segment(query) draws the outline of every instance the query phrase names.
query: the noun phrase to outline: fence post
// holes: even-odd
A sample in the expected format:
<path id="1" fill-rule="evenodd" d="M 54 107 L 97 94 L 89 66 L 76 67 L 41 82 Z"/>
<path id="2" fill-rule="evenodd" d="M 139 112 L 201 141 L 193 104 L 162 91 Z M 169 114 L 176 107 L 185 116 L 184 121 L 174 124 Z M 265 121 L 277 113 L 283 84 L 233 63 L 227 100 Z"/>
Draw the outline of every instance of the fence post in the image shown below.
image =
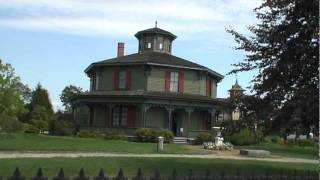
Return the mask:
<path id="1" fill-rule="evenodd" d="M 122 168 L 120 168 L 120 169 L 117 176 L 112 179 L 115 180 L 127 180 L 128 178 L 124 176 L 124 174 L 122 170 Z"/>
<path id="2" fill-rule="evenodd" d="M 147 178 L 143 177 L 143 174 L 141 168 L 139 168 L 137 173 L 136 177 L 133 177 L 132 180 L 144 180 Z"/>
<path id="3" fill-rule="evenodd" d="M 55 180 L 67 180 L 70 178 L 66 177 L 65 178 L 64 172 L 62 168 L 61 167 L 57 176 L 52 179 Z"/>
<path id="4" fill-rule="evenodd" d="M 75 177 L 74 180 L 89 180 L 89 177 L 86 177 L 85 174 L 84 170 L 82 167 L 79 173 L 78 177 Z"/>
<path id="5" fill-rule="evenodd" d="M 16 167 L 16 169 L 14 171 L 12 176 L 7 178 L 7 180 L 25 180 L 25 178 L 23 175 L 22 177 L 20 171 L 18 167 Z"/>
<path id="6" fill-rule="evenodd" d="M 190 169 L 188 174 L 189 175 L 184 178 L 186 180 L 195 180 L 195 179 L 192 169 Z"/>
<path id="7" fill-rule="evenodd" d="M 161 180 L 160 174 L 158 169 L 156 169 L 156 170 L 153 177 L 150 177 L 150 180 Z"/>
<path id="8" fill-rule="evenodd" d="M 176 169 L 173 169 L 172 175 L 171 179 L 170 177 L 167 179 L 172 180 L 179 180 L 178 176 L 177 178 L 177 173 Z"/>
<path id="9" fill-rule="evenodd" d="M 108 180 L 109 178 L 105 176 L 105 174 L 103 168 L 101 168 L 98 174 L 99 175 L 95 177 L 94 180 Z"/>
<path id="10" fill-rule="evenodd" d="M 44 176 L 41 168 L 39 168 L 35 177 L 32 178 L 32 180 L 46 180 L 49 178 Z"/>

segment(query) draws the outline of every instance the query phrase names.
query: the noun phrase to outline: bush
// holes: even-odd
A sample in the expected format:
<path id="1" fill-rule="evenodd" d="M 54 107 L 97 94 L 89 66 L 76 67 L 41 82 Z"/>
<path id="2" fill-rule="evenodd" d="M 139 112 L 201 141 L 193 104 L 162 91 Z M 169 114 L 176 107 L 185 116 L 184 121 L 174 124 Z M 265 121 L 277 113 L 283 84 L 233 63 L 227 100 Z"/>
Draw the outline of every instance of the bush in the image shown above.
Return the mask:
<path id="1" fill-rule="evenodd" d="M 26 124 L 24 128 L 24 132 L 26 133 L 39 134 L 40 132 L 40 130 L 36 127 L 30 124 Z"/>
<path id="2" fill-rule="evenodd" d="M 280 144 L 284 144 L 284 139 L 280 137 L 277 135 L 271 135 L 264 137 L 263 141 L 267 143 L 273 143 Z"/>
<path id="3" fill-rule="evenodd" d="M 229 138 L 229 140 L 232 144 L 237 145 L 248 145 L 255 144 L 257 142 L 256 139 L 255 133 L 246 128 L 247 129 L 244 129 L 240 130 L 240 132 L 232 134 Z"/>
<path id="4" fill-rule="evenodd" d="M 85 130 L 81 130 L 83 131 L 79 131 L 77 134 L 78 137 L 83 138 L 98 138 L 102 137 L 102 135 L 99 131 Z"/>
<path id="5" fill-rule="evenodd" d="M 50 134 L 59 135 L 71 135 L 75 134 L 75 125 L 73 119 L 72 114 L 65 113 L 58 111 L 51 119 L 50 123 L 49 124 L 49 130 Z"/>
<path id="6" fill-rule="evenodd" d="M 302 139 L 296 139 L 298 140 L 290 139 L 292 140 L 287 140 L 287 144 L 291 145 L 295 145 L 304 147 L 305 146 L 309 146 L 314 147 L 312 146 L 317 146 L 317 143 L 315 141 L 308 139 L 300 140 Z"/>
<path id="7" fill-rule="evenodd" d="M 210 133 L 204 132 L 199 133 L 196 137 L 196 138 L 194 142 L 196 144 L 203 144 L 204 142 L 208 142 L 212 141 L 212 135 Z"/>
<path id="8" fill-rule="evenodd" d="M 74 133 L 74 128 L 73 124 L 67 121 L 63 120 L 54 120 L 50 123 L 49 130 L 50 130 L 50 134 L 59 135 L 66 135 L 64 136 L 73 135 Z"/>
<path id="9" fill-rule="evenodd" d="M 123 132 L 119 130 L 109 130 L 111 131 L 107 131 L 105 135 L 105 139 L 110 140 L 127 140 L 127 137 L 124 132 Z"/>
<path id="10" fill-rule="evenodd" d="M 140 128 L 135 131 L 136 138 L 138 142 L 156 142 L 157 134 L 154 130 L 146 128 Z"/>
<path id="11" fill-rule="evenodd" d="M 174 135 L 172 132 L 173 131 L 167 130 L 162 130 L 157 133 L 158 138 L 160 136 L 164 137 L 164 142 L 167 143 L 171 143 L 173 141 Z"/>
<path id="12" fill-rule="evenodd" d="M 18 132 L 22 130 L 22 123 L 16 118 L 9 116 L 3 113 L 1 114 L 0 115 L 0 131 L 8 133 L 13 133 Z"/>

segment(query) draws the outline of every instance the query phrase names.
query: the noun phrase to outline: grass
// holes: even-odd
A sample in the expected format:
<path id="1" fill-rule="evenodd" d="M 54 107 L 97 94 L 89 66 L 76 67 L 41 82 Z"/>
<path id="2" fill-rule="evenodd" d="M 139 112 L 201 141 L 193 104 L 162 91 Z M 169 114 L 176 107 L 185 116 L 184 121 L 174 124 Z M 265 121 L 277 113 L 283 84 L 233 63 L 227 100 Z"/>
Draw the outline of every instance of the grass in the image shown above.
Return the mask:
<path id="1" fill-rule="evenodd" d="M 83 138 L 72 137 L 52 136 L 41 135 L 31 134 L 22 134 L 12 134 L 9 138 L 0 138 L 0 151 L 61 151 L 89 151 L 93 152 L 100 151 L 104 152 L 123 153 L 157 153 L 157 147 L 156 143 L 141 143 L 124 141 L 99 139 Z M 200 149 L 193 149 L 186 145 L 170 144 L 165 144 L 164 149 L 161 153 L 186 154 L 200 154 L 211 153 L 207 151 Z"/>
<path id="2" fill-rule="evenodd" d="M 318 146 L 312 146 L 314 147 L 307 146 L 303 147 L 290 145 L 285 144 L 265 143 L 261 143 L 261 144 L 245 146 L 238 146 L 237 148 L 242 149 L 240 148 L 253 149 L 257 149 L 266 150 L 270 151 L 272 155 L 276 155 L 288 157 L 304 158 L 309 159 L 317 159 L 318 157 L 318 153 L 319 151 Z"/>
<path id="3" fill-rule="evenodd" d="M 209 169 L 212 175 L 220 175 L 223 170 L 227 175 L 236 174 L 238 170 L 242 174 L 260 174 L 268 172 L 270 174 L 292 174 L 295 170 L 299 174 L 304 174 L 308 171 L 313 174 L 318 173 L 318 165 L 314 164 L 307 164 L 272 162 L 254 161 L 232 160 L 214 159 L 216 160 L 207 159 L 185 158 L 120 158 L 108 157 L 104 158 L 98 157 L 100 158 L 54 158 L 42 159 L 38 158 L 12 159 L 1 159 L 0 176 L 7 177 L 12 174 L 16 166 L 20 168 L 22 175 L 28 178 L 35 175 L 38 168 L 40 167 L 43 169 L 44 175 L 51 177 L 56 176 L 60 168 L 64 168 L 65 175 L 72 179 L 72 178 L 76 176 L 80 169 L 83 167 L 87 176 L 94 177 L 97 175 L 100 168 L 104 168 L 105 172 L 110 176 L 115 176 L 120 168 L 123 168 L 125 176 L 131 177 L 135 175 L 139 167 L 143 170 L 143 174 L 148 177 L 152 175 L 157 168 L 162 176 L 171 176 L 173 169 L 176 169 L 179 176 L 187 175 L 189 170 L 192 169 L 195 175 L 204 175 L 206 170 Z"/>

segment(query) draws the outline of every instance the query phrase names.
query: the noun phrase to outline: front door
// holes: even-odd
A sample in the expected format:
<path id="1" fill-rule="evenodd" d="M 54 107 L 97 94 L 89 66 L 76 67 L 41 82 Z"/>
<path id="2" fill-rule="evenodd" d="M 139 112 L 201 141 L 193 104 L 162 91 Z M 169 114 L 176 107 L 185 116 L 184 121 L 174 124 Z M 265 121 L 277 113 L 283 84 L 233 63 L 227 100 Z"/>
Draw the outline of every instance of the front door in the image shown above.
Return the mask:
<path id="1" fill-rule="evenodd" d="M 180 130 L 181 126 L 181 121 L 179 117 L 176 113 L 173 113 L 172 118 L 171 131 L 173 132 L 174 136 L 181 136 Z"/>

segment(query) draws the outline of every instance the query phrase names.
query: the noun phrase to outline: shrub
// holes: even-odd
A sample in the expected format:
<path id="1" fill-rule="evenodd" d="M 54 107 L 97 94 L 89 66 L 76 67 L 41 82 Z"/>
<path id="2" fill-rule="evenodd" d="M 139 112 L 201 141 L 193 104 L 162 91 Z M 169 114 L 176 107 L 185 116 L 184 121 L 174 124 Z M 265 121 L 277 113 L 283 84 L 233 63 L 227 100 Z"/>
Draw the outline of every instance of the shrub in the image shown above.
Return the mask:
<path id="1" fill-rule="evenodd" d="M 212 135 L 209 133 L 206 132 L 203 132 L 199 133 L 196 137 L 196 138 L 194 142 L 196 144 L 204 144 L 202 143 L 207 142 L 212 141 Z"/>
<path id="2" fill-rule="evenodd" d="M 49 128 L 50 132 L 50 134 L 59 135 L 73 135 L 74 133 L 74 128 L 73 124 L 67 121 L 63 120 L 53 120 L 50 124 Z"/>
<path id="3" fill-rule="evenodd" d="M 102 134 L 100 132 L 91 130 L 81 130 L 83 131 L 79 131 L 77 134 L 78 137 L 83 138 L 97 138 L 102 137 Z"/>
<path id="4" fill-rule="evenodd" d="M 1 114 L 0 115 L 0 130 L 7 133 L 11 133 L 18 132 L 22 130 L 22 123 L 18 120 L 17 119 L 17 118 L 9 116 L 3 113 Z"/>
<path id="5" fill-rule="evenodd" d="M 110 140 L 127 140 L 127 136 L 124 134 L 125 133 L 119 130 L 109 130 L 111 131 L 107 131 L 105 134 L 105 139 Z"/>
<path id="6" fill-rule="evenodd" d="M 138 142 L 155 142 L 157 137 L 157 133 L 154 130 L 146 128 L 140 128 L 135 131 L 136 138 Z"/>
<path id="7" fill-rule="evenodd" d="M 265 137 L 264 136 L 263 142 L 269 143 L 284 144 L 284 139 L 277 135 L 269 135 Z"/>
<path id="8" fill-rule="evenodd" d="M 240 132 L 232 134 L 229 138 L 230 142 L 235 145 L 248 145 L 255 144 L 257 142 L 256 139 L 255 133 L 246 128 L 247 129 L 244 129 L 240 130 Z"/>
<path id="9" fill-rule="evenodd" d="M 172 132 L 173 131 L 167 130 L 162 130 L 157 133 L 158 138 L 160 136 L 164 137 L 164 142 L 167 143 L 171 143 L 173 141 L 174 135 Z"/>
<path id="10" fill-rule="evenodd" d="M 25 133 L 39 134 L 40 132 L 40 130 L 36 127 L 33 125 L 28 123 L 24 123 L 23 125 L 23 129 Z"/>
<path id="11" fill-rule="evenodd" d="M 314 141 L 309 139 L 300 140 L 302 139 L 293 140 L 295 139 L 289 139 L 291 140 L 287 140 L 287 144 L 292 145 L 303 146 L 301 147 L 308 146 L 315 146 L 318 144 Z"/>

